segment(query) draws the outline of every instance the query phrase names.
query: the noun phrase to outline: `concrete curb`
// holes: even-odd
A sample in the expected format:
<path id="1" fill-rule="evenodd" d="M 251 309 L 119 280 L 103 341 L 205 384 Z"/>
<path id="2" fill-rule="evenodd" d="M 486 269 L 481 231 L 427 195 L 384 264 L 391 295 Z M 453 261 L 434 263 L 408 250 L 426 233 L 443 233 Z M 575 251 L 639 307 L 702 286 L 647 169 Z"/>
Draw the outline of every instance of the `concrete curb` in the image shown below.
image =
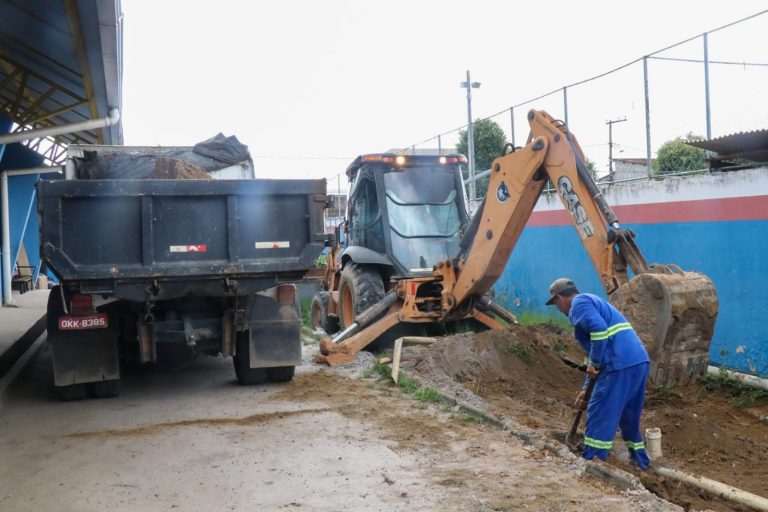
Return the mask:
<path id="1" fill-rule="evenodd" d="M 6 349 L 0 356 L 0 380 L 9 371 L 46 329 L 46 314 L 43 314 L 32 326 Z"/>
<path id="2" fill-rule="evenodd" d="M 30 365 L 35 359 L 39 351 L 45 343 L 47 338 L 45 329 L 17 360 L 7 372 L 0 379 L 0 408 L 2 408 L 7 389 L 11 386 L 20 373 Z"/>

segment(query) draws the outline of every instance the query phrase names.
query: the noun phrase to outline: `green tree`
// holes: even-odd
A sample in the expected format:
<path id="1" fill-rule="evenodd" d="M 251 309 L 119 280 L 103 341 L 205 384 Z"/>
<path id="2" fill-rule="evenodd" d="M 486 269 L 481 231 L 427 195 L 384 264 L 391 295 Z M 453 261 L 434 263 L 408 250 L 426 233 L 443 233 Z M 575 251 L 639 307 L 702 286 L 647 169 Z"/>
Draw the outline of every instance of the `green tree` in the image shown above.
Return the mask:
<path id="1" fill-rule="evenodd" d="M 684 138 L 678 137 L 661 145 L 657 153 L 657 157 L 653 165 L 654 174 L 663 174 L 693 170 L 703 169 L 707 167 L 706 154 L 705 150 L 692 146 L 688 145 L 685 141 L 703 140 L 703 137 L 690 133 Z"/>
<path id="2" fill-rule="evenodd" d="M 592 178 L 596 182 L 598 178 L 597 175 L 597 170 L 595 162 L 586 157 L 585 158 L 585 163 L 586 169 L 588 173 Z"/>
<path id="3" fill-rule="evenodd" d="M 479 173 L 484 171 L 490 169 L 493 160 L 501 156 L 503 148 L 507 141 L 504 131 L 496 122 L 488 119 L 482 119 L 474 122 L 473 126 L 475 161 L 475 172 Z M 456 147 L 457 152 L 468 156 L 468 132 L 465 130 L 459 132 L 459 141 Z M 487 189 L 489 177 L 487 176 L 478 180 L 476 188 L 477 197 L 481 198 L 485 196 Z"/>

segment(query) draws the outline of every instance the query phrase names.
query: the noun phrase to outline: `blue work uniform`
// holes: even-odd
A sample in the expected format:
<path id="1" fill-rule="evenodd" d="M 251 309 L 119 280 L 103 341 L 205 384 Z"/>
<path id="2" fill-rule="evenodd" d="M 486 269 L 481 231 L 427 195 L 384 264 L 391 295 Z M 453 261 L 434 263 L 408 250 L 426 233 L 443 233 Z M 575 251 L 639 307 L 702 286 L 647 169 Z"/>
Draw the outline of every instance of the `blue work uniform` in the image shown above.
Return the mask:
<path id="1" fill-rule="evenodd" d="M 612 446 L 617 426 L 621 428 L 622 436 L 628 448 L 632 462 L 642 469 L 647 469 L 649 462 L 640 428 L 640 424 L 650 360 L 647 352 L 631 325 L 619 311 L 604 299 L 591 294 L 584 293 L 574 296 L 568 316 L 575 329 L 575 337 L 588 354 L 590 364 L 600 372 L 588 404 L 583 457 L 591 461 L 595 456 L 604 461 Z M 588 376 L 584 384 L 585 390 L 589 382 Z"/>

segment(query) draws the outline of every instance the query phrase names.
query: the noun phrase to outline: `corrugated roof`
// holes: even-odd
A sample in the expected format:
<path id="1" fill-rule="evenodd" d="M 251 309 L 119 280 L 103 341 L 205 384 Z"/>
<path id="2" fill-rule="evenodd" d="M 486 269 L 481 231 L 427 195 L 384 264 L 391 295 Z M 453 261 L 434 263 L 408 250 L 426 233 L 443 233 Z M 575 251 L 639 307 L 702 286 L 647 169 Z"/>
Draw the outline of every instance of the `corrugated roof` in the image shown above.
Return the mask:
<path id="1" fill-rule="evenodd" d="M 716 153 L 717 155 L 716 160 L 742 158 L 752 160 L 758 162 L 768 162 L 768 129 L 764 129 L 745 132 L 741 132 L 723 136 L 707 140 L 686 142 L 687 144 Z"/>
<path id="2" fill-rule="evenodd" d="M 121 108 L 122 56 L 122 16 L 120 0 L 36 0 L 32 2 L 5 0 L 0 3 L 0 112 L 10 116 L 18 125 L 36 128 L 60 125 L 107 116 L 111 108 Z M 122 144 L 122 124 L 105 129 L 60 136 L 57 142 L 61 145 L 78 142 L 87 143 Z"/>

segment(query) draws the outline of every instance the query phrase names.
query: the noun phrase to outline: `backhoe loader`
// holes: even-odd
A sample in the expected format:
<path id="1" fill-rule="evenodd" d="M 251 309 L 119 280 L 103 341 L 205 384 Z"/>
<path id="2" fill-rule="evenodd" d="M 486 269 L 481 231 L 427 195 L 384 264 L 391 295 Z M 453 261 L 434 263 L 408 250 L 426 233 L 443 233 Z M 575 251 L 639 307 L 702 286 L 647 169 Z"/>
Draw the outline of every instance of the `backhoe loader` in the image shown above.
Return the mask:
<path id="1" fill-rule="evenodd" d="M 463 156 L 432 157 L 433 163 L 402 155 L 367 155 L 358 158 L 348 171 L 352 184 L 345 245 L 336 245 L 329 255 L 325 281 L 326 289 L 313 299 L 312 320 L 331 334 L 339 318 L 341 331 L 322 342 L 320 361 L 333 365 L 349 361 L 356 352 L 380 340 L 445 323 L 472 320 L 494 330 L 515 321 L 514 316 L 493 301 L 489 292 L 502 272 L 538 200 L 549 181 L 556 189 L 612 303 L 625 314 L 646 345 L 652 361 L 650 380 L 655 385 L 687 384 L 706 372 L 711 341 L 718 310 L 717 293 L 710 279 L 701 273 L 682 270 L 674 264 L 648 264 L 636 244 L 634 232 L 623 227 L 585 168 L 583 151 L 569 128 L 543 111 L 529 110 L 530 136 L 523 148 L 508 147 L 492 165 L 487 195 L 470 222 L 466 222 L 463 187 L 457 168 Z M 376 170 L 366 166 L 367 161 L 376 163 Z"/>

